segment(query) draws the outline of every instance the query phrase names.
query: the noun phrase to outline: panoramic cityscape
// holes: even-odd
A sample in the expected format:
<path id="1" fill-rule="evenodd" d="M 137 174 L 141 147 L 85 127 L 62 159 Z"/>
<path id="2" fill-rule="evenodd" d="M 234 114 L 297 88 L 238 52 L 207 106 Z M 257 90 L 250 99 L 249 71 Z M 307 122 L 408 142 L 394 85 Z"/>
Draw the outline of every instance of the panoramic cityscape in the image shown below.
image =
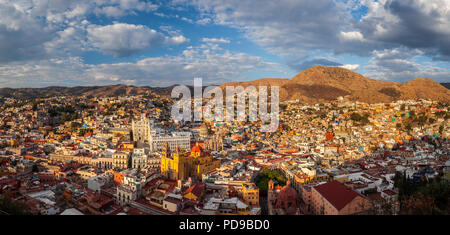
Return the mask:
<path id="1" fill-rule="evenodd" d="M 420 1 L 371 0 L 357 1 L 332 0 L 266 1 L 162 1 L 112 0 L 108 1 L 0 1 L 0 215 L 373 215 L 448 215 L 450 211 L 450 50 L 450 2 L 446 0 Z M 223 222 L 223 228 L 241 225 L 249 229 L 270 229 L 269 221 L 250 220 L 244 223 Z M 179 230 L 190 229 L 188 220 L 177 225 Z M 210 232 L 215 225 L 206 223 L 202 228 Z M 204 224 L 192 224 L 195 231 Z"/>

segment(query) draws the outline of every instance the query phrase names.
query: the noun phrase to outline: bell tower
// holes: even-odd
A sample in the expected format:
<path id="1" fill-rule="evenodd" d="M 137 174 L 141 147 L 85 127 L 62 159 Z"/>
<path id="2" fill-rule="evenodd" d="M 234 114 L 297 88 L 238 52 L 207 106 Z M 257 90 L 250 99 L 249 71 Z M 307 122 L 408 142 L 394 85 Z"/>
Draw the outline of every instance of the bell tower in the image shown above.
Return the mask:
<path id="1" fill-rule="evenodd" d="M 168 142 L 166 142 L 165 141 L 164 146 L 162 150 L 162 156 L 166 158 L 169 157 L 170 157 L 170 150 L 168 144 Z"/>

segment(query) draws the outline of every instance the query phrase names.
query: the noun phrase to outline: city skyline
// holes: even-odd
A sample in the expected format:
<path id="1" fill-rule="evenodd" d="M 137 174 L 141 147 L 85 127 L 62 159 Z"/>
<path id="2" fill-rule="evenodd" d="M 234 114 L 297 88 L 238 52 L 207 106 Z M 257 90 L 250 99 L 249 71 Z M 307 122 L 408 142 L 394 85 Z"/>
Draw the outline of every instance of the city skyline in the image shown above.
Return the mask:
<path id="1" fill-rule="evenodd" d="M 323 232 L 323 227 L 297 222 L 312 215 L 449 215 L 450 208 L 450 0 L 84 0 L 0 0 L 0 215 L 174 215 L 169 220 L 138 223 L 147 228 L 197 232 L 230 231 L 280 232 L 282 228 L 313 228 Z M 299 215 L 296 222 L 276 219 L 271 215 Z M 25 227 L 42 228 L 40 219 L 32 219 L 40 224 Z M 115 223 L 100 228 L 120 227 Z"/>

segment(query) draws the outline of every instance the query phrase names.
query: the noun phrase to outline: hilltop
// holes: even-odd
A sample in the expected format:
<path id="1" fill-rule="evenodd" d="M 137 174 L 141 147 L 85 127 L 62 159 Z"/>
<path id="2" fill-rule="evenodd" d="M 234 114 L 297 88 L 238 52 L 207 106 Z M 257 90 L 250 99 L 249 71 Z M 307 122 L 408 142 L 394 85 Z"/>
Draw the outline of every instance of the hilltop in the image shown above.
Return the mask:
<path id="1" fill-rule="evenodd" d="M 410 81 L 404 83 L 400 83 L 389 81 L 382 81 L 368 78 L 360 74 L 344 68 L 336 67 L 314 66 L 299 73 L 290 79 L 282 78 L 265 78 L 252 81 L 224 83 L 220 87 L 224 89 L 227 86 L 235 86 L 242 85 L 243 87 L 252 86 L 280 86 L 280 101 L 297 100 L 307 103 L 314 103 L 325 102 L 336 99 L 341 96 L 352 100 L 356 100 L 369 103 L 390 102 L 397 100 L 420 99 L 426 99 L 449 102 L 450 100 L 450 82 L 442 85 L 428 78 L 416 78 Z M 32 99 L 42 97 L 47 97 L 64 95 L 101 97 L 105 97 L 129 95 L 144 95 L 157 94 L 165 96 L 170 96 L 171 90 L 175 85 L 168 87 L 131 86 L 118 84 L 119 85 L 95 86 L 60 87 L 32 88 L 0 88 L 0 97 L 24 99 Z M 187 86 L 193 91 L 192 86 Z"/>
<path id="2" fill-rule="evenodd" d="M 297 99 L 303 102 L 310 103 L 315 103 L 333 100 L 341 96 L 353 100 L 371 103 L 388 102 L 397 100 L 418 99 L 428 99 L 442 101 L 450 101 L 450 90 L 429 78 L 417 78 L 404 83 L 400 83 L 389 81 L 382 81 L 368 78 L 360 74 L 344 68 L 336 67 L 314 66 L 299 73 L 290 79 L 263 79 L 252 81 L 238 83 L 234 82 L 221 85 L 223 88 L 228 85 L 257 86 L 261 85 L 272 86 L 280 86 L 280 100 L 284 101 Z"/>

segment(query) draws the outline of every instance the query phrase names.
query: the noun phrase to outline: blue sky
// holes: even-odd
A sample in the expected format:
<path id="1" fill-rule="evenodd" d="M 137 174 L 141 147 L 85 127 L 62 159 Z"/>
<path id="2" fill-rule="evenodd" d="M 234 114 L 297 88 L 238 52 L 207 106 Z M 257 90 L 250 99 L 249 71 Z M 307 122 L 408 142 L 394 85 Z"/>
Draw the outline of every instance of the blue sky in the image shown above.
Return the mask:
<path id="1" fill-rule="evenodd" d="M 0 87 L 32 87 L 121 84 L 159 86 L 168 86 L 174 84 L 192 84 L 194 77 L 202 77 L 205 84 L 217 84 L 225 82 L 251 80 L 268 77 L 277 78 L 289 78 L 301 71 L 315 65 L 340 66 L 357 72 L 374 79 L 404 82 L 417 77 L 428 77 L 440 82 L 450 82 L 450 13 L 450 2 L 446 0 L 361 0 L 282 0 L 278 1 L 260 0 L 230 0 L 226 1 L 200 0 L 187 1 L 183 0 L 146 1 L 142 0 L 102 0 L 86 1 L 50 0 L 36 1 L 26 0 L 12 1 L 0 1 Z"/>

